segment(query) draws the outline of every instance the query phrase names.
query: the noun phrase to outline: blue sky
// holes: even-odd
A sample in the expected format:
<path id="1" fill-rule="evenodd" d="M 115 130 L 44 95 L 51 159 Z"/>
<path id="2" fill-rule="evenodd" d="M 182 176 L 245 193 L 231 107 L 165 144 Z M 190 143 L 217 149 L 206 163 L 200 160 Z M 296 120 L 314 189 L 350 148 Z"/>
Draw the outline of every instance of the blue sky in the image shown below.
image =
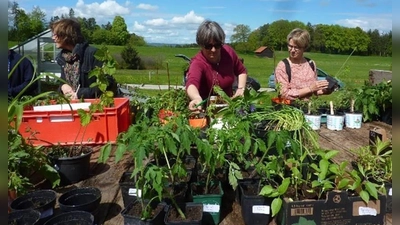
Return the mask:
<path id="1" fill-rule="evenodd" d="M 216 20 L 226 32 L 228 42 L 235 26 L 241 24 L 248 25 L 252 31 L 265 24 L 282 19 L 292 21 L 297 20 L 306 24 L 309 22 L 314 25 L 319 24 L 335 24 L 347 27 L 359 27 L 366 31 L 370 29 L 386 33 L 392 30 L 392 0 L 386 0 L 221 0 L 217 1 L 205 0 L 160 0 L 138 1 L 112 0 L 64 0 L 60 1 L 38 0 L 16 0 L 20 7 L 29 12 L 36 6 L 46 13 L 47 17 L 68 14 L 70 7 L 74 10 L 76 16 L 87 17 L 94 17 L 99 25 L 111 22 L 116 15 L 122 16 L 125 20 L 129 32 L 133 32 L 145 38 L 146 42 L 153 43 L 175 43 L 179 44 L 190 43 L 195 43 L 195 36 L 197 28 L 204 19 Z"/>

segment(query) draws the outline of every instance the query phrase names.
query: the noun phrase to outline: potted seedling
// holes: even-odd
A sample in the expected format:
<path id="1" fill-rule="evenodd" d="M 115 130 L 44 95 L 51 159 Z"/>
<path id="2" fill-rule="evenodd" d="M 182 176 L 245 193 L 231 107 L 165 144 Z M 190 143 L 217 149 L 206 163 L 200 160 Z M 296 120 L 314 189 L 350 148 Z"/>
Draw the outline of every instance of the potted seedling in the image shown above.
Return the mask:
<path id="1" fill-rule="evenodd" d="M 391 80 L 387 81 L 384 81 L 375 85 L 370 84 L 366 83 L 361 87 L 356 90 L 356 94 L 357 98 L 355 102 L 355 108 L 362 110 L 363 118 L 363 122 L 372 121 L 382 121 L 388 124 L 391 124 L 392 114 L 392 84 Z"/>
<path id="2" fill-rule="evenodd" d="M 337 98 L 339 99 L 340 103 L 344 109 L 345 117 L 345 126 L 349 128 L 354 128 L 358 129 L 361 128 L 362 120 L 362 112 L 357 108 L 356 107 L 355 103 L 358 98 L 357 94 L 356 89 L 346 89 L 339 91 Z"/>
<path id="3" fill-rule="evenodd" d="M 330 109 L 328 114 L 327 115 L 327 128 L 330 130 L 338 130 L 336 131 L 342 130 L 344 125 L 345 115 L 342 113 L 338 112 L 337 108 L 335 111 L 333 101 L 329 101 L 329 105 Z"/>
<path id="4" fill-rule="evenodd" d="M 322 117 L 321 110 L 320 110 L 324 103 L 321 99 L 316 96 L 312 96 L 309 100 L 305 101 L 306 100 L 295 100 L 294 104 L 300 107 L 304 112 L 305 119 L 313 130 L 319 130 L 321 126 L 321 121 Z"/>
<path id="5" fill-rule="evenodd" d="M 131 125 L 126 132 L 122 132 L 118 138 L 117 142 L 116 161 L 118 162 L 126 152 L 131 154 L 134 161 L 135 167 L 132 176 L 140 175 L 136 178 L 136 192 L 140 190 L 142 197 L 146 192 L 150 194 L 151 190 L 156 190 L 158 198 L 168 202 L 172 203 L 170 210 L 176 209 L 180 218 L 186 218 L 185 209 L 180 203 L 178 196 L 176 196 L 176 187 L 180 186 L 180 182 L 187 174 L 184 162 L 185 155 L 190 154 L 191 146 L 201 141 L 198 137 L 199 131 L 190 127 L 185 116 L 181 114 L 169 119 L 169 122 L 161 125 L 158 121 L 151 118 L 143 118 L 136 123 Z M 100 153 L 99 161 L 104 162 L 108 159 L 111 152 L 111 144 L 107 144 L 101 148 Z M 143 211 L 148 204 L 152 205 L 153 198 L 147 198 L 148 203 L 139 204 L 141 201 L 134 203 L 142 206 Z M 149 219 L 143 214 L 141 218 Z M 144 160 L 150 163 L 145 165 Z"/>
<path id="6" fill-rule="evenodd" d="M 99 60 L 103 62 L 103 66 L 94 68 L 89 74 L 89 78 L 96 77 L 96 82 L 92 84 L 92 87 L 97 87 L 100 91 L 100 96 L 92 101 L 87 110 L 80 108 L 75 111 L 79 115 L 80 125 L 72 144 L 59 144 L 48 147 L 48 155 L 53 162 L 55 167 L 59 172 L 61 176 L 61 183 L 66 185 L 78 182 L 85 179 L 89 176 L 90 168 L 90 159 L 93 152 L 93 146 L 84 144 L 85 139 L 84 139 L 89 125 L 93 120 L 94 114 L 104 112 L 105 108 L 114 106 L 114 95 L 113 91 L 108 90 L 109 82 L 107 76 L 111 76 L 115 71 L 115 61 L 106 48 L 102 48 L 96 52 L 95 57 Z"/>

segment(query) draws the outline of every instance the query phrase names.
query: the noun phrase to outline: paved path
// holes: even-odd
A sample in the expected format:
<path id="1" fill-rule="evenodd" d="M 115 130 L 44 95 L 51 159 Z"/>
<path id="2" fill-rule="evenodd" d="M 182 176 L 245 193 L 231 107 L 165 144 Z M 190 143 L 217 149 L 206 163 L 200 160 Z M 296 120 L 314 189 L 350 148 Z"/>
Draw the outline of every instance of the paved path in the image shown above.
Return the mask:
<path id="1" fill-rule="evenodd" d="M 142 89 L 152 89 L 156 90 L 160 89 L 162 90 L 166 90 L 168 89 L 168 85 L 162 85 L 144 84 L 121 84 L 121 87 L 126 89 L 130 90 L 136 87 Z M 260 88 L 260 91 L 266 91 L 268 92 L 275 91 L 275 89 L 267 88 Z M 183 89 L 184 87 L 181 85 L 172 85 L 169 87 L 174 88 L 179 88 Z"/>

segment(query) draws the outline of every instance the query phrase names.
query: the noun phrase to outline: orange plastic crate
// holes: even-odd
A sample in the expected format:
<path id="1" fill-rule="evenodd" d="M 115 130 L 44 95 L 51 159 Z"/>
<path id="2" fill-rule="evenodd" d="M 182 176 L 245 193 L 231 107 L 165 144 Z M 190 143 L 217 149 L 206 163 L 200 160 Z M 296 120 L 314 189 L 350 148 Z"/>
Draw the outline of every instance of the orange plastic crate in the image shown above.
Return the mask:
<path id="1" fill-rule="evenodd" d="M 130 107 L 128 98 L 114 98 L 114 103 L 115 107 L 104 108 L 104 112 L 94 113 L 91 121 L 85 131 L 85 127 L 81 126 L 79 115 L 78 115 L 76 110 L 67 109 L 58 111 L 45 111 L 41 112 L 30 110 L 24 110 L 22 122 L 19 130 L 23 137 L 36 146 L 40 145 L 47 146 L 53 145 L 92 144 L 103 144 L 108 142 L 115 143 L 117 137 L 119 133 L 127 130 L 131 123 Z M 85 102 L 94 102 L 96 99 L 86 99 Z"/>

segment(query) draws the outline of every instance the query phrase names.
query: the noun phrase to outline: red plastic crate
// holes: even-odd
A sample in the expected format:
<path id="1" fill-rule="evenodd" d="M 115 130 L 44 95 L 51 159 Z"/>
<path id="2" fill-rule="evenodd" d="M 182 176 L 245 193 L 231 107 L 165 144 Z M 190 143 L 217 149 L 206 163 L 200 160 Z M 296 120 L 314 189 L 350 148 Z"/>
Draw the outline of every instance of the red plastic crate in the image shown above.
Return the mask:
<path id="1" fill-rule="evenodd" d="M 22 122 L 19 130 L 23 137 L 36 146 L 41 145 L 45 146 L 56 145 L 89 144 L 103 144 L 108 142 L 115 143 L 117 137 L 119 133 L 127 130 L 131 123 L 130 107 L 128 98 L 114 98 L 114 103 L 115 107 L 105 108 L 103 112 L 93 113 L 92 120 L 86 128 L 81 126 L 79 115 L 78 115 L 76 110 L 69 109 L 57 111 L 45 111 L 41 112 L 30 110 L 24 110 Z M 96 99 L 86 99 L 85 102 L 92 102 Z"/>

